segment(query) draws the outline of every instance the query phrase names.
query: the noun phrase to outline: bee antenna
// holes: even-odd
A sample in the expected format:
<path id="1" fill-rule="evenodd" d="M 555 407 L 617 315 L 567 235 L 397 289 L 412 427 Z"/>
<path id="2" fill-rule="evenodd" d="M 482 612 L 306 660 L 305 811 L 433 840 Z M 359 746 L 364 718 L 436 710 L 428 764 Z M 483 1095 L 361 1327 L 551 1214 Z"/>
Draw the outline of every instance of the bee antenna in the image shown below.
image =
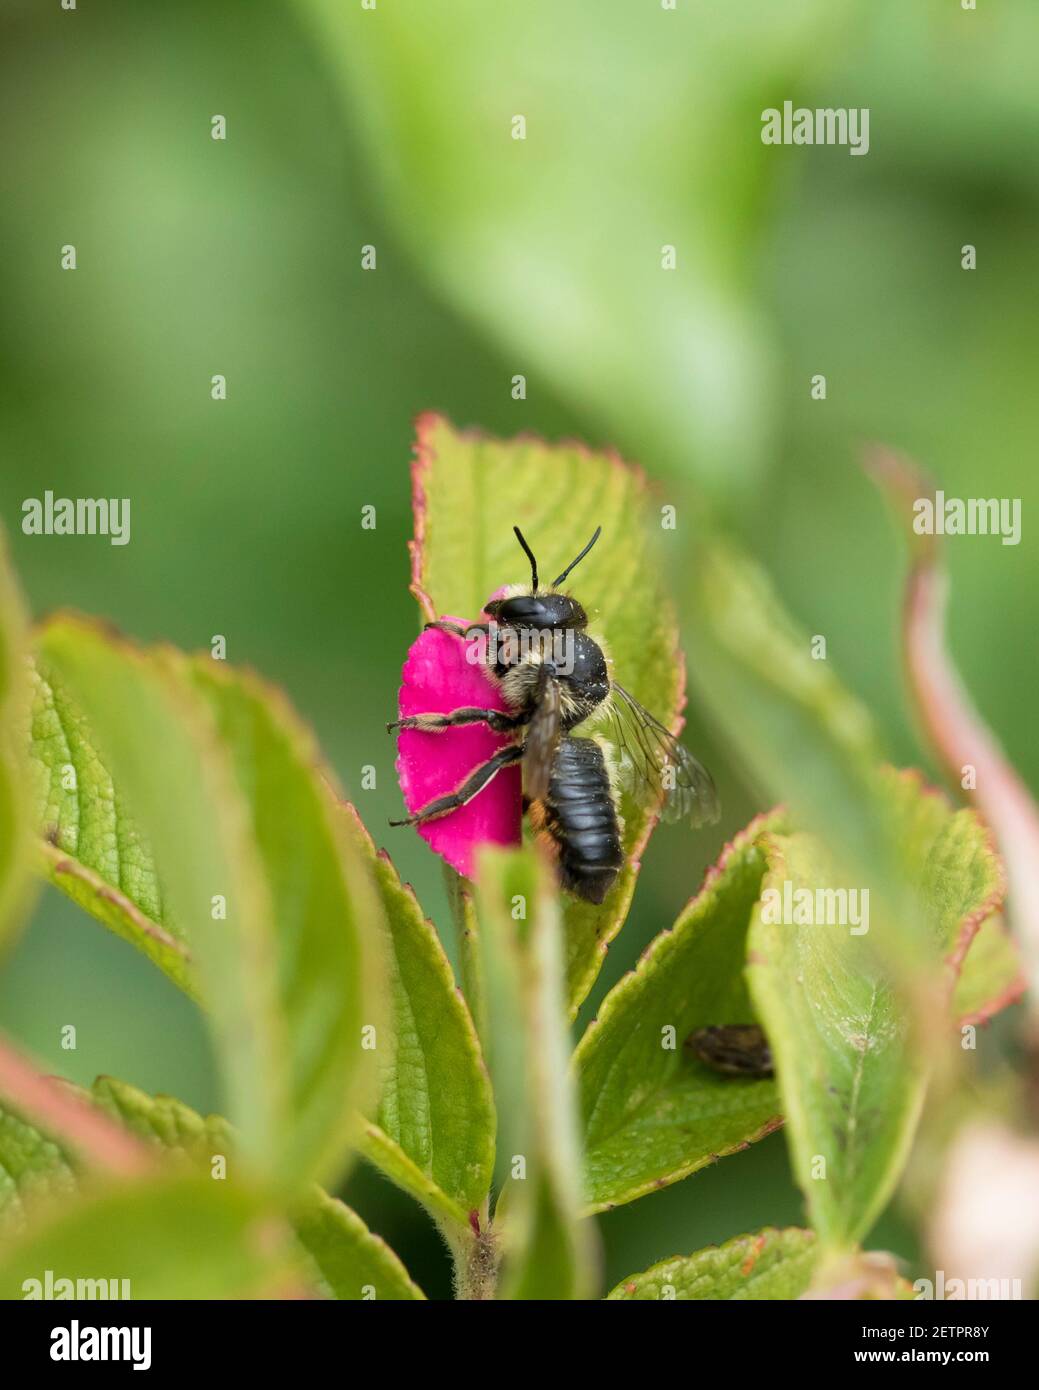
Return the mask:
<path id="1" fill-rule="evenodd" d="M 536 593 L 538 589 L 538 584 L 537 561 L 531 549 L 522 534 L 518 526 L 514 525 L 513 529 L 518 540 L 529 560 L 531 565 L 532 585 L 532 592 Z"/>
<path id="2" fill-rule="evenodd" d="M 590 540 L 584 548 L 559 576 L 553 582 L 552 588 L 556 588 L 561 584 L 577 565 L 588 553 L 597 541 L 601 533 L 602 527 L 598 526 Z"/>

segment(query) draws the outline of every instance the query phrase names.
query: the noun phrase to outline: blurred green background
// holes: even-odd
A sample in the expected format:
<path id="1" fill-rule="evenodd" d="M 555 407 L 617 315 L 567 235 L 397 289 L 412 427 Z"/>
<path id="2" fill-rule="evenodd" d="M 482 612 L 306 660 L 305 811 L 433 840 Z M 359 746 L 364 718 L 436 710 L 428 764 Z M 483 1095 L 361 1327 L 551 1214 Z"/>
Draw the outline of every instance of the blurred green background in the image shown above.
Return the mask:
<path id="1" fill-rule="evenodd" d="M 224 634 L 230 657 L 280 682 L 309 721 L 372 830 L 448 936 L 439 867 L 415 836 L 383 828 L 400 804 L 385 725 L 417 614 L 407 591 L 411 420 L 423 408 L 506 435 L 522 430 L 616 444 L 644 465 L 679 511 L 710 506 L 766 564 L 802 625 L 828 638 L 829 660 L 874 710 L 895 760 L 926 763 L 907 720 L 896 651 L 901 554 L 883 507 L 857 468 L 861 442 L 878 439 L 911 452 L 951 495 L 1022 498 L 1023 542 L 1016 549 L 984 537 L 950 543 L 953 650 L 980 707 L 1032 784 L 1039 776 L 1033 722 L 1039 584 L 1030 524 L 1037 496 L 1039 107 L 1033 97 L 1039 18 L 1032 0 L 962 10 L 955 0 L 658 5 L 658 0 L 380 2 L 369 12 L 356 0 L 180 0 L 176 5 L 6 0 L 0 20 L 0 120 L 9 140 L 0 173 L 0 513 L 34 614 L 65 605 L 104 615 L 137 637 L 197 648 Z M 0 1023 L 55 1070 L 84 1083 L 105 1072 L 209 1110 L 220 1105 L 203 1027 L 192 1005 L 136 953 L 48 890 L 0 978 Z M 780 1137 L 600 1220 L 610 1283 L 659 1258 L 801 1214 Z M 675 914 L 726 837 L 760 807 L 693 710 L 688 738 L 714 769 L 727 815 L 716 833 L 661 829 L 651 845 L 631 918 L 582 1017 Z M 432 1296 L 448 1290 L 447 1264 L 425 1217 L 378 1176 L 355 1170 L 344 1191 Z M 131 497 L 132 543 L 21 535 L 21 502 L 50 488 L 58 495 Z M 871 109 L 871 152 L 761 146 L 760 112 L 783 102 Z M 914 1235 L 894 1212 L 870 1242 L 914 1258 Z M 810 400 L 810 377 L 827 375 L 827 400 Z M 527 141 L 509 138 L 515 113 L 528 115 Z M 675 580 L 691 562 L 679 525 Z M 227 117 L 227 141 L 210 139 L 211 115 Z M 977 246 L 978 270 L 960 269 L 963 244 Z M 213 374 L 227 376 L 228 400 L 210 399 Z M 60 1050 L 60 1029 L 76 1025 L 77 1051 Z M 527 375 L 528 399 L 512 400 L 511 377 Z M 359 790 L 363 765 L 377 767 L 377 789 Z M 77 248 L 75 273 L 58 266 L 64 244 Z M 677 270 L 660 270 L 663 245 L 676 246 Z M 364 244 L 377 247 L 377 271 L 361 270 Z M 374 532 L 359 525 L 366 504 L 378 509 Z"/>

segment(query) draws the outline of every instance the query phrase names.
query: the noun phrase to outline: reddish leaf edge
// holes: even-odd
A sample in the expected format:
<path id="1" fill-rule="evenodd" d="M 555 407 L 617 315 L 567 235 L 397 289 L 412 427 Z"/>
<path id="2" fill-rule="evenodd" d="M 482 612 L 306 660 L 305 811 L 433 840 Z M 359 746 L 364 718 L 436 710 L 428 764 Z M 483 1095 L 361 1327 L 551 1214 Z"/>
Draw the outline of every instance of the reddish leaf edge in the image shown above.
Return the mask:
<path id="1" fill-rule="evenodd" d="M 924 738 L 953 783 L 960 786 L 964 765 L 987 770 L 966 797 L 992 831 L 1001 853 L 1008 880 L 1010 915 L 1023 956 L 1025 980 L 1031 985 L 1033 1020 L 1039 1026 L 1039 1005 L 1034 998 L 1039 988 L 1039 807 L 971 700 L 947 649 L 945 630 L 948 578 L 941 561 L 939 537 L 915 532 L 908 515 L 917 499 L 934 496 L 935 485 L 927 474 L 903 455 L 881 446 L 871 446 L 865 451 L 864 468 L 904 523 L 910 551 L 910 566 L 903 598 L 903 657 L 912 701 Z"/>

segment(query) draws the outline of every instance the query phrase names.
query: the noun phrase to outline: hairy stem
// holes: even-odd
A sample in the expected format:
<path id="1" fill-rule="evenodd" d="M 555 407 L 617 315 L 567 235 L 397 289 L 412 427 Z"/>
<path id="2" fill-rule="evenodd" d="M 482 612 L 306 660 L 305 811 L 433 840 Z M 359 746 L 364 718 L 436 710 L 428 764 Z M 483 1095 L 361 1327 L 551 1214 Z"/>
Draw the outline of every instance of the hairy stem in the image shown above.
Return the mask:
<path id="1" fill-rule="evenodd" d="M 455 1298 L 461 1301 L 488 1301 L 496 1298 L 500 1253 L 496 1236 L 491 1227 L 482 1230 L 475 1211 L 472 1215 L 472 1233 L 452 1241 L 452 1253 L 454 1258 Z"/>

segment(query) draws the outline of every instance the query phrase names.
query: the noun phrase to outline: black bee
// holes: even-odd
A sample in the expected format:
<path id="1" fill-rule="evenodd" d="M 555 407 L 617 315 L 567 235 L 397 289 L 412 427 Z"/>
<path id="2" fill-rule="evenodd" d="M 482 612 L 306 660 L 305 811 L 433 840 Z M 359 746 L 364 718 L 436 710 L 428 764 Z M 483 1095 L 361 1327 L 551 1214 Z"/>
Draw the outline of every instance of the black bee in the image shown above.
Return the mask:
<path id="1" fill-rule="evenodd" d="M 490 622 L 463 627 L 444 620 L 426 624 L 468 639 L 488 634 L 484 669 L 500 685 L 509 713 L 465 706 L 447 714 L 418 714 L 387 726 L 435 731 L 479 722 L 515 738 L 480 767 L 452 794 L 433 801 L 415 815 L 392 825 L 418 824 L 449 813 L 474 798 L 502 768 L 522 760 L 524 804 L 535 830 L 548 837 L 557 855 L 562 886 L 582 899 L 601 904 L 623 865 L 618 782 L 638 796 L 651 789 L 662 803 L 662 812 L 669 821 L 688 817 L 697 826 L 718 819 L 715 785 L 706 769 L 674 739 L 669 730 L 610 676 L 602 647 L 587 633 L 587 614 L 576 598 L 555 591 L 598 540 L 602 527 L 545 592 L 539 589 L 537 561 L 518 527 L 512 528 L 531 565 L 531 588 L 519 587 L 484 605 Z M 579 737 L 572 732 L 598 710 L 608 716 L 610 733 Z"/>
<path id="2" fill-rule="evenodd" d="M 686 1039 L 685 1046 L 705 1065 L 727 1076 L 737 1076 L 755 1079 L 767 1079 L 774 1075 L 771 1049 L 762 1029 L 756 1025 L 724 1025 L 705 1027 L 695 1031 Z"/>

